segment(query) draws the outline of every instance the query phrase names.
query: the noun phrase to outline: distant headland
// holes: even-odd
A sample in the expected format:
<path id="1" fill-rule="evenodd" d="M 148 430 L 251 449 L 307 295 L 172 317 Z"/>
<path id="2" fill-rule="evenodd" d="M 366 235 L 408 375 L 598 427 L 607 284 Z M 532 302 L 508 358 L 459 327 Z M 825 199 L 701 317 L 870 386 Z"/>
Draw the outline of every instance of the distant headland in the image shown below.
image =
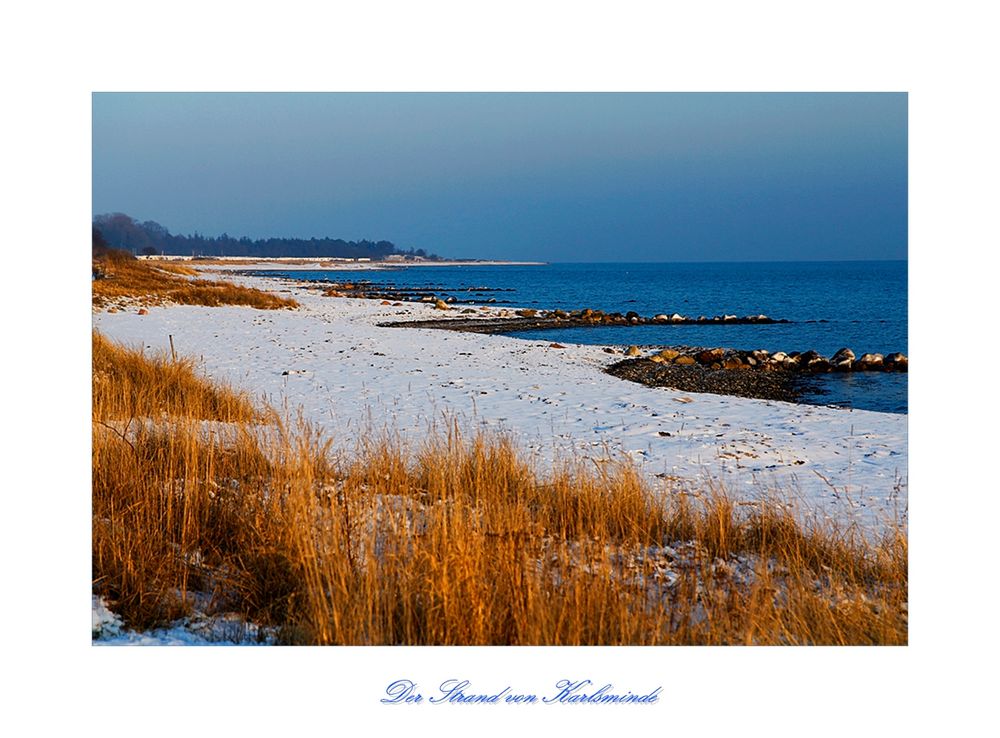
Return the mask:
<path id="1" fill-rule="evenodd" d="M 311 260 L 364 264 L 409 265 L 508 264 L 516 262 L 441 257 L 424 249 L 403 249 L 386 240 L 372 241 L 368 240 L 352 241 L 327 237 L 306 239 L 277 237 L 252 239 L 245 236 L 237 238 L 226 233 L 218 236 L 207 236 L 197 233 L 187 235 L 173 234 L 164 226 L 154 221 L 141 222 L 123 213 L 100 214 L 93 217 L 93 228 L 110 247 L 126 251 L 138 257 L 170 257 L 205 260 L 244 261 L 262 259 L 281 259 L 296 263 Z"/>

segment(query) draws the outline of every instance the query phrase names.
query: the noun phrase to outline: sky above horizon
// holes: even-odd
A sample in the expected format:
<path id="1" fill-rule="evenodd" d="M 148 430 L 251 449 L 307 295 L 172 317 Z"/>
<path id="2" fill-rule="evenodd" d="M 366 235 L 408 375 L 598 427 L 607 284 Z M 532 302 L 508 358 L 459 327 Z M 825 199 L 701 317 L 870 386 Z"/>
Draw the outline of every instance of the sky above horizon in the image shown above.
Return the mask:
<path id="1" fill-rule="evenodd" d="M 575 261 L 748 261 L 905 259 L 907 254 L 907 97 L 905 93 L 94 93 L 92 214 L 123 212 L 141 221 L 156 220 L 173 233 L 213 235 L 389 240 L 401 248 L 423 249 L 448 257 Z"/>

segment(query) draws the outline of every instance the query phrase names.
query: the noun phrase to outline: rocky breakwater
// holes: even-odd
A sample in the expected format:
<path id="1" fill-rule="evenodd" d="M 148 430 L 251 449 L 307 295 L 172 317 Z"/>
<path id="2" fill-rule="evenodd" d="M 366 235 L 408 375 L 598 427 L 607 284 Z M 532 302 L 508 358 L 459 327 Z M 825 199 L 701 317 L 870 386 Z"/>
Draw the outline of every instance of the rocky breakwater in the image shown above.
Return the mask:
<path id="1" fill-rule="evenodd" d="M 499 309 L 488 317 L 422 320 L 418 321 L 399 321 L 380 324 L 384 327 L 417 327 L 485 333 L 505 333 L 558 328 L 653 325 L 660 324 L 691 325 L 778 324 L 791 322 L 783 319 L 775 319 L 765 315 L 739 316 L 727 314 L 710 317 L 703 316 L 695 317 L 661 314 L 649 318 L 632 311 L 624 313 L 586 309 L 569 311 L 526 308 L 517 310 Z"/>
<path id="2" fill-rule="evenodd" d="M 859 358 L 847 347 L 828 358 L 814 351 L 794 352 L 743 351 L 719 348 L 668 347 L 644 356 L 639 346 L 630 346 L 623 353 L 629 357 L 606 368 L 610 375 L 651 386 L 661 386 L 691 392 L 703 392 L 772 400 L 795 401 L 801 394 L 800 381 L 803 377 L 834 372 L 858 372 L 869 371 L 904 372 L 908 370 L 908 358 L 902 354 L 864 354 Z M 607 348 L 608 353 L 618 353 L 617 349 Z"/>
<path id="3" fill-rule="evenodd" d="M 843 348 L 828 358 L 812 350 L 804 352 L 769 352 L 764 350 L 742 351 L 721 348 L 691 349 L 667 347 L 647 357 L 651 362 L 660 364 L 699 365 L 714 370 L 739 370 L 780 371 L 814 374 L 833 372 L 876 371 L 908 371 L 908 357 L 901 353 L 893 353 L 886 356 L 875 353 L 867 353 L 858 358 L 850 348 Z M 629 355 L 636 356 L 638 348 L 634 346 L 625 351 Z"/>

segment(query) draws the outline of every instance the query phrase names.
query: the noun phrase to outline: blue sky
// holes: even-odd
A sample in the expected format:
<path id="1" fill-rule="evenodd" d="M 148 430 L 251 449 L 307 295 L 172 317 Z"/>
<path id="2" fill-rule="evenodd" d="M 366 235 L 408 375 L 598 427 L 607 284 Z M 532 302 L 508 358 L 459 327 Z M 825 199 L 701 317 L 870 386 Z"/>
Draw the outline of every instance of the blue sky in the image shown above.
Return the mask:
<path id="1" fill-rule="evenodd" d="M 560 261 L 691 261 L 903 259 L 907 249 L 907 99 L 905 93 L 308 93 L 96 93 L 93 98 L 93 213 L 122 211 L 141 220 L 154 219 L 176 233 L 390 240 L 404 248 L 423 248 L 445 256 Z"/>

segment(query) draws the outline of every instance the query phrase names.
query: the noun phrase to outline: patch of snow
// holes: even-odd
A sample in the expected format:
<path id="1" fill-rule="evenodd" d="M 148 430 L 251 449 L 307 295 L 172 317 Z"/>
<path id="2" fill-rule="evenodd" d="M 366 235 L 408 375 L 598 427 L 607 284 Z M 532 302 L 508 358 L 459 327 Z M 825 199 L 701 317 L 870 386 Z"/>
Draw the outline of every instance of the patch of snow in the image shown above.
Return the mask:
<path id="1" fill-rule="evenodd" d="M 122 645 L 134 646 L 197 645 L 228 646 L 237 645 L 271 645 L 275 641 L 273 633 L 256 625 L 248 623 L 233 615 L 209 616 L 198 614 L 179 620 L 166 627 L 141 632 L 126 628 L 121 618 L 110 610 L 102 597 L 92 595 L 92 643 L 97 646 Z"/>

